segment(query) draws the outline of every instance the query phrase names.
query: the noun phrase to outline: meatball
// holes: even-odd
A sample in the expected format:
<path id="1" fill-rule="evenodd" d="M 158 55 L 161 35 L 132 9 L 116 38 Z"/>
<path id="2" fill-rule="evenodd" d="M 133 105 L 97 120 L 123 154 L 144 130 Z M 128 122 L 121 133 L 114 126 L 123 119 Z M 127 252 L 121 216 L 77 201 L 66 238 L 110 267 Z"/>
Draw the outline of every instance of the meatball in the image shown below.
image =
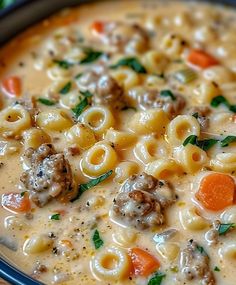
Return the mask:
<path id="1" fill-rule="evenodd" d="M 168 183 L 164 181 L 160 181 L 156 179 L 152 176 L 145 173 L 140 174 L 142 175 L 132 175 L 124 184 L 121 188 L 120 192 L 114 200 L 113 203 L 113 211 L 114 215 L 120 219 L 127 225 L 135 227 L 139 229 L 143 229 L 162 224 L 165 223 L 164 210 L 174 202 L 175 198 L 172 187 Z"/>
<path id="2" fill-rule="evenodd" d="M 195 115 L 199 123 L 202 130 L 206 130 L 209 126 L 210 121 L 208 116 L 211 112 L 210 108 L 206 106 L 195 106 L 188 110 L 188 114 L 193 115 Z"/>
<path id="3" fill-rule="evenodd" d="M 149 37 L 147 31 L 138 24 L 132 24 L 128 25 L 124 23 L 120 22 L 116 22 L 107 22 L 103 23 L 103 32 L 95 35 L 106 44 L 115 51 L 125 52 L 130 53 L 141 52 L 146 51 L 149 46 Z"/>
<path id="4" fill-rule="evenodd" d="M 211 270 L 210 271 L 209 262 L 209 258 L 202 248 L 197 245 L 197 243 L 192 240 L 190 240 L 186 248 L 182 250 L 180 260 L 180 264 L 181 272 L 186 280 L 189 281 L 195 279 L 199 280 L 201 285 L 215 285 L 215 279 Z"/>
<path id="5" fill-rule="evenodd" d="M 174 118 L 175 116 L 179 115 L 184 108 L 186 104 L 184 97 L 178 94 L 174 94 L 175 96 L 175 100 L 168 96 L 164 97 L 165 96 L 161 96 L 159 92 L 155 90 L 136 90 L 134 89 L 130 91 L 128 95 L 136 101 L 138 106 L 143 110 L 149 109 L 152 108 L 160 108 L 167 112 L 170 118 Z"/>
<path id="6" fill-rule="evenodd" d="M 116 81 L 116 80 L 106 73 L 107 72 L 97 73 L 96 71 L 90 70 L 92 71 L 88 71 L 81 76 L 78 82 L 78 85 L 81 91 L 90 91 L 93 95 L 92 99 L 92 103 L 96 105 L 108 105 L 112 107 L 124 106 L 123 105 L 123 100 L 124 102 L 123 94 L 123 90 Z"/>
<path id="7" fill-rule="evenodd" d="M 30 168 L 26 171 L 22 173 L 20 180 L 24 184 L 25 188 L 29 190 L 31 199 L 34 203 L 40 207 L 42 207 L 54 198 L 65 194 L 73 189 L 73 180 L 71 168 L 69 162 L 65 159 L 64 154 L 60 153 L 56 153 L 55 150 L 51 144 L 42 144 L 39 148 L 35 150 L 31 148 L 25 151 L 25 156 L 30 162 Z"/>

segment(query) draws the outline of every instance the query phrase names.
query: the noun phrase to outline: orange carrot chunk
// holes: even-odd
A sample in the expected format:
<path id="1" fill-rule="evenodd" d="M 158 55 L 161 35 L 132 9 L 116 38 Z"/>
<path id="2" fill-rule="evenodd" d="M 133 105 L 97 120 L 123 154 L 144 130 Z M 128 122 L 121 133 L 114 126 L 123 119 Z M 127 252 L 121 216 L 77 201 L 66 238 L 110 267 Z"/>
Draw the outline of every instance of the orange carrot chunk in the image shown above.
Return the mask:
<path id="1" fill-rule="evenodd" d="M 139 248 L 132 248 L 130 251 L 131 258 L 135 274 L 137 275 L 146 276 L 150 275 L 152 273 L 160 267 L 160 262 L 154 257 L 147 252 Z"/>
<path id="2" fill-rule="evenodd" d="M 196 197 L 206 209 L 214 211 L 219 211 L 233 204 L 234 203 L 235 189 L 235 183 L 233 179 L 233 178 L 228 175 L 220 173 L 214 173 L 204 177 L 201 181 L 200 186 L 198 192 L 196 193 Z"/>
<path id="3" fill-rule="evenodd" d="M 19 77 L 15 76 L 11 76 L 3 80 L 2 85 L 3 90 L 7 93 L 9 94 L 7 95 L 19 97 L 20 96 L 22 91 L 21 80 Z"/>
<path id="4" fill-rule="evenodd" d="M 31 208 L 31 204 L 27 193 L 23 193 L 25 194 L 23 195 L 20 193 L 7 193 L 2 195 L 2 206 L 6 209 L 16 213 L 25 213 L 29 212 Z"/>
<path id="5" fill-rule="evenodd" d="M 192 64 L 204 69 L 205 68 L 207 68 L 211 66 L 219 64 L 218 60 L 216 59 L 212 56 L 205 52 L 201 50 L 193 49 L 195 50 L 191 50 L 188 56 L 187 60 Z"/>
<path id="6" fill-rule="evenodd" d="M 96 34 L 102 34 L 104 31 L 104 22 L 100 21 L 96 21 L 92 23 L 91 28 L 92 32 Z"/>

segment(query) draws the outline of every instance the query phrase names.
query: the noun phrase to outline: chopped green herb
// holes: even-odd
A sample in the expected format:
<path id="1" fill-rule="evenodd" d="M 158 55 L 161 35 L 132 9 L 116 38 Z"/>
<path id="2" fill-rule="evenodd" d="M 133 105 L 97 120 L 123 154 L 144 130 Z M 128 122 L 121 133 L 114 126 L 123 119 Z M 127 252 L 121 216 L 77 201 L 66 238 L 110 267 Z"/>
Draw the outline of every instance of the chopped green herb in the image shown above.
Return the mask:
<path id="1" fill-rule="evenodd" d="M 203 255 L 208 256 L 208 255 L 205 250 L 202 246 L 197 245 L 197 250 Z"/>
<path id="2" fill-rule="evenodd" d="M 130 58 L 125 58 L 121 59 L 115 64 L 111 66 L 109 66 L 113 69 L 115 69 L 121 66 L 125 66 L 129 67 L 135 71 L 135 72 L 140 73 L 147 73 L 145 68 L 144 67 L 137 58 L 133 57 L 128 57 Z"/>
<path id="3" fill-rule="evenodd" d="M 11 5 L 17 1 L 15 0 L 0 0 L 0 9 L 6 8 L 7 6 Z"/>
<path id="4" fill-rule="evenodd" d="M 197 141 L 197 136 L 195 135 L 191 135 L 185 139 L 183 143 L 183 146 L 185 146 L 190 143 L 191 144 L 195 145 Z"/>
<path id="5" fill-rule="evenodd" d="M 170 97 L 174 102 L 176 99 L 176 98 L 172 92 L 171 90 L 162 90 L 160 93 L 161 96 L 166 97 Z"/>
<path id="6" fill-rule="evenodd" d="M 24 197 L 24 196 L 27 191 L 24 191 L 20 193 L 20 196 L 23 197 Z"/>
<path id="7" fill-rule="evenodd" d="M 208 150 L 218 142 L 218 140 L 214 139 L 207 139 L 203 140 L 197 140 L 197 144 L 196 145 L 205 151 L 207 151 Z"/>
<path id="8" fill-rule="evenodd" d="M 80 91 L 80 92 L 83 96 L 89 98 L 87 97 L 91 97 L 94 95 L 89 91 L 88 90 L 84 92 Z"/>
<path id="9" fill-rule="evenodd" d="M 90 48 L 84 48 L 85 57 L 80 62 L 80 64 L 84 64 L 91 63 L 95 61 L 104 54 L 100 51 L 96 51 Z"/>
<path id="10" fill-rule="evenodd" d="M 121 110 L 123 111 L 131 109 L 132 110 L 136 111 L 138 110 L 134 107 L 130 106 L 124 106 Z"/>
<path id="11" fill-rule="evenodd" d="M 220 270 L 220 268 L 216 266 L 214 267 L 214 271 L 215 271 L 219 272 Z"/>
<path id="12" fill-rule="evenodd" d="M 195 113 L 191 115 L 197 119 L 199 118 L 199 116 L 198 112 Z"/>
<path id="13" fill-rule="evenodd" d="M 82 73 L 78 73 L 75 77 L 76 81 L 77 80 L 84 74 Z"/>
<path id="14" fill-rule="evenodd" d="M 166 276 L 165 274 L 160 272 L 156 272 L 149 280 L 147 285 L 161 285 L 162 281 Z"/>
<path id="15" fill-rule="evenodd" d="M 220 144 L 221 144 L 221 147 L 225 147 L 229 145 L 231 143 L 236 141 L 236 136 L 227 136 L 226 138 L 222 140 Z"/>
<path id="16" fill-rule="evenodd" d="M 231 229 L 235 227 L 235 224 L 234 223 L 231 223 L 227 224 L 220 224 L 219 228 L 218 229 L 219 235 L 224 235 Z"/>
<path id="17" fill-rule="evenodd" d="M 96 250 L 97 249 L 98 249 L 102 246 L 103 246 L 104 243 L 100 236 L 100 235 L 97 229 L 96 229 L 94 233 L 92 239 Z"/>
<path id="18" fill-rule="evenodd" d="M 199 147 L 205 151 L 209 150 L 210 148 L 218 142 L 219 141 L 215 139 L 211 139 L 199 140 L 198 139 L 196 135 L 191 135 L 185 139 L 183 143 L 183 146 L 185 146 L 190 143 L 190 144 L 195 145 Z"/>
<path id="19" fill-rule="evenodd" d="M 53 215 L 49 218 L 52 220 L 60 220 L 60 214 L 58 213 Z"/>
<path id="20" fill-rule="evenodd" d="M 55 105 L 57 103 L 55 102 L 45 98 L 39 98 L 36 100 L 42 104 L 49 106 Z"/>
<path id="21" fill-rule="evenodd" d="M 69 82 L 59 91 L 60 94 L 65 95 L 66 94 L 70 91 L 72 84 L 73 83 Z"/>
<path id="22" fill-rule="evenodd" d="M 79 186 L 79 190 L 77 196 L 70 201 L 73 202 L 79 198 L 80 198 L 80 197 L 84 192 L 93 187 L 97 185 L 109 177 L 113 172 L 111 169 L 110 171 L 109 171 L 102 175 L 94 179 L 92 179 L 88 182 L 84 184 L 80 184 Z"/>
<path id="23" fill-rule="evenodd" d="M 192 69 L 188 68 L 186 69 L 181 70 L 177 71 L 174 75 L 175 80 L 176 79 L 180 82 L 184 84 L 186 84 L 196 79 L 197 77 L 197 75 Z"/>
<path id="24" fill-rule="evenodd" d="M 63 60 L 54 60 L 54 64 L 55 63 L 60 67 L 64 69 L 69 69 L 72 65 L 73 67 L 73 64 L 67 61 Z"/>
<path id="25" fill-rule="evenodd" d="M 211 102 L 211 106 L 215 108 L 216 108 L 220 105 L 222 104 L 226 106 L 229 110 L 235 113 L 236 113 L 236 105 L 231 105 L 225 97 L 221 95 L 214 97 Z"/>
<path id="26" fill-rule="evenodd" d="M 80 115 L 81 115 L 83 111 L 88 105 L 88 100 L 86 96 L 85 98 L 80 101 L 80 103 L 79 103 L 75 106 L 76 107 L 72 109 L 73 112 L 77 119 Z"/>

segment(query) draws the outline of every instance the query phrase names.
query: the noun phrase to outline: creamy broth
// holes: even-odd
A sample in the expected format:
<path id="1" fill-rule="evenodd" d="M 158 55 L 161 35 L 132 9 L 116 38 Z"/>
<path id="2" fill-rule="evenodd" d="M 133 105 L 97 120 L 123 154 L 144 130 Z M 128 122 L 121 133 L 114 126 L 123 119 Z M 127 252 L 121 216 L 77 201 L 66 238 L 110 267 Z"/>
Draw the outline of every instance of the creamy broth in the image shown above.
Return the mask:
<path id="1" fill-rule="evenodd" d="M 2 203 L 0 210 L 0 252 L 18 268 L 46 284 L 130 284 L 144 285 L 153 284 L 234 285 L 236 270 L 236 211 L 235 196 L 236 146 L 236 12 L 231 8 L 192 2 L 162 1 L 102 1 L 64 10 L 18 36 L 0 50 L 1 109 L 0 114 L 0 191 Z M 214 174 L 222 174 L 224 179 L 208 185 L 212 197 L 200 193 L 205 178 Z M 48 149 L 43 161 L 38 157 L 39 147 L 50 142 L 55 150 Z M 140 259 L 148 253 L 150 264 L 145 266 L 146 259 L 135 261 L 137 249 L 143 250 Z M 134 179 L 143 179 L 155 184 L 154 190 L 146 188 Z M 153 239 L 155 235 L 171 229 L 173 234 L 164 239 Z M 150 283 L 156 272 L 164 277 L 161 283 Z M 87 182 L 99 177 L 105 180 L 90 188 Z M 225 197 L 215 191 L 225 188 Z M 56 165 L 55 157 L 62 163 L 63 169 Z M 17 124 L 25 116 L 25 120 L 19 128 Z M 8 193 L 16 193 L 17 202 Z M 143 176 L 138 177 L 143 171 L 152 177 Z M 189 261 L 184 260 L 187 248 Z M 20 205 L 25 199 L 30 205 Z M 118 269 L 110 274 L 112 268 Z M 42 173 L 36 173 L 41 168 Z"/>

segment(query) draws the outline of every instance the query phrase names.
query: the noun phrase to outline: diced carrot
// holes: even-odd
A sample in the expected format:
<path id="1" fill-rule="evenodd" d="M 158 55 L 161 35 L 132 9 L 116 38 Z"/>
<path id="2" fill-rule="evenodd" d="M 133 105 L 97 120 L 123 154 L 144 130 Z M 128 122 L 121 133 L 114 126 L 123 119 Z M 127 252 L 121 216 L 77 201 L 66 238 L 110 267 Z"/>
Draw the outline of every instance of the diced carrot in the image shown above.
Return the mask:
<path id="1" fill-rule="evenodd" d="M 222 210 L 227 207 L 232 205 L 234 203 L 235 189 L 235 183 L 233 179 L 233 178 L 226 174 L 218 173 L 214 173 L 204 177 L 201 181 L 200 186 L 198 192 L 196 193 L 196 197 L 206 209 L 214 211 L 218 211 Z"/>
<path id="2" fill-rule="evenodd" d="M 22 91 L 21 80 L 19 77 L 15 76 L 12 76 L 7 78 L 2 81 L 2 87 L 5 92 L 7 92 L 8 95 L 13 96 L 19 97 L 20 96 Z"/>
<path id="3" fill-rule="evenodd" d="M 2 206 L 6 209 L 16 213 L 26 213 L 30 211 L 31 209 L 31 205 L 28 194 L 26 192 L 23 196 L 21 193 L 7 193 L 2 195 Z"/>
<path id="4" fill-rule="evenodd" d="M 91 27 L 91 31 L 94 33 L 98 34 L 102 34 L 104 31 L 104 22 L 100 21 L 96 21 L 92 23 Z"/>
<path id="5" fill-rule="evenodd" d="M 136 275 L 147 276 L 154 272 L 154 271 L 160 267 L 160 262 L 154 257 L 147 252 L 139 248 L 133 248 L 130 250 L 130 254 L 132 262 L 134 269 L 134 271 Z"/>
<path id="6" fill-rule="evenodd" d="M 193 49 L 195 50 L 191 50 L 188 56 L 187 60 L 192 64 L 204 69 L 205 68 L 207 68 L 211 66 L 219 64 L 218 60 L 216 59 L 212 56 L 202 50 Z"/>

